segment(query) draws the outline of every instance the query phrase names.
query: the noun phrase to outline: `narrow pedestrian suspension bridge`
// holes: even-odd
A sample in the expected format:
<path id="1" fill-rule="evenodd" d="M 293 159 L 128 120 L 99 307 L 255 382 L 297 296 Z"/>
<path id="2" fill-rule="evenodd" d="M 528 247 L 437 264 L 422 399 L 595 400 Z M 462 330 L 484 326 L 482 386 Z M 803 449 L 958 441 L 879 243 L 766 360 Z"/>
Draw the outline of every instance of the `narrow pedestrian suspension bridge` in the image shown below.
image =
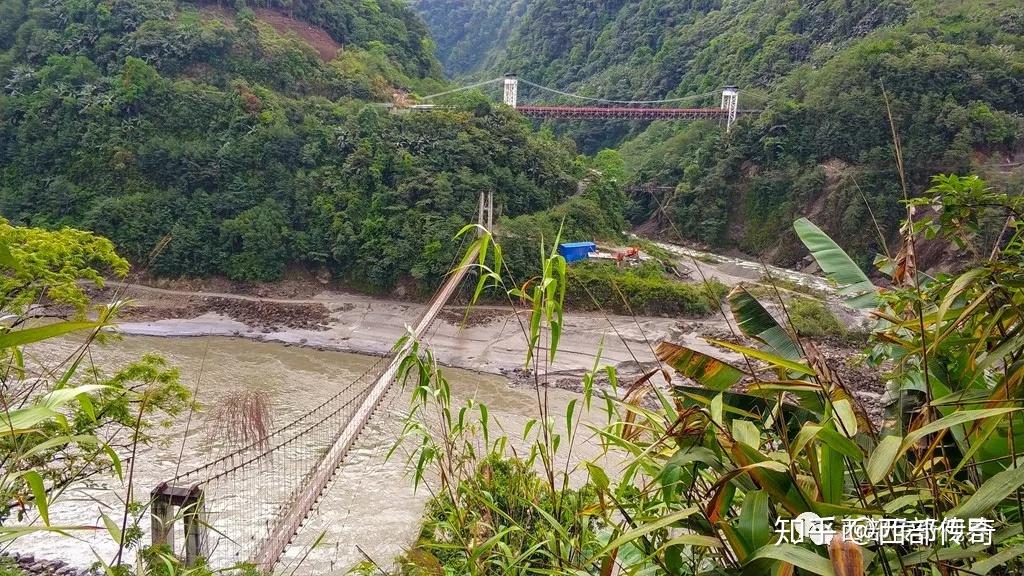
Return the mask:
<path id="1" fill-rule="evenodd" d="M 706 100 L 716 95 L 718 91 L 709 92 L 681 97 L 652 100 L 617 100 L 584 96 L 551 88 L 521 79 L 515 74 L 508 74 L 504 76 L 426 96 L 419 100 L 425 102 L 456 93 L 482 88 L 500 83 L 504 86 L 502 102 L 527 117 L 542 119 L 615 119 L 658 120 L 662 119 L 691 120 L 709 119 L 723 121 L 728 132 L 739 116 L 753 111 L 738 109 L 739 91 L 736 86 L 727 86 L 721 92 L 720 107 L 679 107 L 682 103 Z M 541 93 L 561 99 L 584 101 L 587 105 L 540 105 L 520 103 L 519 87 L 520 83 Z M 439 106 L 431 104 L 418 104 L 410 107 L 415 110 L 433 110 Z"/>
<path id="2" fill-rule="evenodd" d="M 408 341 L 390 355 L 379 360 L 359 377 L 345 385 L 320 405 L 264 437 L 197 468 L 180 473 L 152 489 L 150 509 L 152 544 L 167 545 L 184 557 L 186 565 L 194 565 L 204 557 L 212 569 L 228 568 L 241 563 L 251 563 L 264 573 L 272 572 L 387 393 L 412 342 L 424 338 L 439 313 L 455 292 L 478 256 L 477 248 L 472 248 L 435 294 L 423 313 L 411 326 Z M 490 193 L 482 193 L 478 205 L 478 224 L 488 230 L 492 227 L 493 198 Z M 183 546 L 175 547 L 176 534 L 183 536 Z"/>

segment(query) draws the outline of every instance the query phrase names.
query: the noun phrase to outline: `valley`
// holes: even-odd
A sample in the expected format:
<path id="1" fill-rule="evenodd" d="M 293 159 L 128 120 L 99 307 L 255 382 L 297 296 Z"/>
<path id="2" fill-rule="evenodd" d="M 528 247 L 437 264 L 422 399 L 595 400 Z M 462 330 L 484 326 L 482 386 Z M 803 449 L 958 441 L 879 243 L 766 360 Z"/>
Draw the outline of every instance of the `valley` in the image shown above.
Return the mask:
<path id="1" fill-rule="evenodd" d="M 0 576 L 516 575 L 669 576 L 1009 576 L 1023 570 L 1024 408 L 1024 6 L 1008 0 L 0 0 Z M 825 543 L 779 539 L 777 526 L 810 517 L 872 526 L 890 516 L 932 530 L 915 540 L 834 538 Z M 937 538 L 958 526 L 970 541 Z"/>

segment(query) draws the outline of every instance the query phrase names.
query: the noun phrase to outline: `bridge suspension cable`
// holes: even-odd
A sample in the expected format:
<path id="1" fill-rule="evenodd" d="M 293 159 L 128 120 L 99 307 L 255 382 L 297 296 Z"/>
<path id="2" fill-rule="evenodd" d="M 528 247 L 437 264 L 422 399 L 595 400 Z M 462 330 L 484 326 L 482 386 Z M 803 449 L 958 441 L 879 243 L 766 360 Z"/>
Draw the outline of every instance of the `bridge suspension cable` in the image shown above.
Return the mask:
<path id="1" fill-rule="evenodd" d="M 480 247 L 474 245 L 437 291 L 424 312 L 411 327 L 406 341 L 319 405 L 266 436 L 197 468 L 181 473 L 152 489 L 150 505 L 152 543 L 175 549 L 175 521 L 180 515 L 184 525 L 184 553 L 186 564 L 193 565 L 203 557 L 214 567 L 227 567 L 247 560 L 264 573 L 271 572 L 322 495 L 361 431 L 390 389 L 411 342 L 425 337 L 439 314 L 470 270 Z M 488 192 L 480 196 L 478 224 L 489 231 L 493 223 L 493 198 Z"/>
<path id="2" fill-rule="evenodd" d="M 455 93 L 469 90 L 481 87 L 490 84 L 498 82 L 503 80 L 502 76 L 470 85 L 457 88 L 430 95 L 421 97 L 420 100 L 428 100 L 439 97 Z"/>

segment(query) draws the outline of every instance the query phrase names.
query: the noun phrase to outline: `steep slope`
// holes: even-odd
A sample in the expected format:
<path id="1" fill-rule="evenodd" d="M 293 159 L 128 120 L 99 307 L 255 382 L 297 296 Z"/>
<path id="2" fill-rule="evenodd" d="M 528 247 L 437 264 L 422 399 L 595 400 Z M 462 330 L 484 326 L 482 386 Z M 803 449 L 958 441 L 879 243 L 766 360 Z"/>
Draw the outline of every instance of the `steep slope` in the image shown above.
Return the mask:
<path id="1" fill-rule="evenodd" d="M 866 262 L 881 246 L 870 215 L 877 220 L 883 236 L 891 237 L 901 216 L 902 187 L 893 154 L 890 112 L 900 138 L 910 194 L 922 193 L 933 173 L 979 171 L 1012 191 L 1022 180 L 1018 162 L 1024 148 L 1024 7 L 1016 0 L 750 0 L 529 0 L 511 26 L 506 43 L 491 43 L 470 73 L 486 77 L 509 69 L 535 82 L 586 95 L 620 99 L 675 97 L 716 91 L 727 83 L 741 86 L 741 107 L 754 109 L 728 137 L 714 125 L 670 123 L 558 123 L 555 128 L 572 135 L 585 150 L 621 145 L 635 184 L 657 184 L 658 194 L 638 193 L 630 215 L 638 223 L 657 213 L 666 233 L 721 247 L 735 247 L 789 264 L 802 255 L 787 225 L 795 215 L 812 214 Z M 421 0 L 417 7 L 436 31 L 435 1 Z M 465 0 L 461 14 L 479 15 L 481 3 Z M 478 26 L 461 22 L 450 25 L 485 34 Z M 714 95 L 695 102 L 715 106 Z"/>
<path id="2" fill-rule="evenodd" d="M 422 22 L 401 3 L 390 0 L 294 1 L 254 12 L 165 0 L 0 0 L 0 214 L 16 222 L 46 227 L 73 226 L 95 230 L 113 239 L 120 251 L 142 266 L 150 265 L 150 250 L 163 247 L 149 267 L 155 273 L 177 275 L 225 274 L 240 280 L 274 280 L 292 263 L 325 268 L 359 286 L 380 291 L 409 280 L 431 285 L 447 271 L 457 250 L 452 237 L 474 216 L 478 192 L 491 188 L 509 217 L 549 208 L 575 192 L 578 171 L 571 145 L 533 134 L 514 114 L 478 103 L 434 114 L 394 114 L 376 103 L 389 102 L 395 92 L 437 90 L 443 87 Z M 333 58 L 308 46 L 302 38 L 330 36 L 341 48 Z"/>
<path id="3" fill-rule="evenodd" d="M 430 29 L 437 47 L 436 53 L 448 75 L 458 77 L 469 75 L 496 67 L 513 31 L 517 28 L 531 0 L 411 0 L 410 4 L 423 17 Z"/>

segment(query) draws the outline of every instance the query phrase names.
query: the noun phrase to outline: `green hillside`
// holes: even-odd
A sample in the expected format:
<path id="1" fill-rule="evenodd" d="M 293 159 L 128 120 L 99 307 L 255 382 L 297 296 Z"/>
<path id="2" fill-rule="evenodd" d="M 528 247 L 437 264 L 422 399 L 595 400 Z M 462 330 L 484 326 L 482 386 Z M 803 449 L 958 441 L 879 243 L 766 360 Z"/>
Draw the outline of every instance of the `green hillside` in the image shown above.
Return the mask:
<path id="1" fill-rule="evenodd" d="M 426 21 L 429 26 L 437 48 L 437 54 L 447 74 L 454 77 L 469 75 L 496 67 L 503 48 L 509 41 L 510 36 L 519 25 L 531 0 L 411 0 L 410 4 Z"/>
<path id="2" fill-rule="evenodd" d="M 442 89 L 440 69 L 423 22 L 398 0 L 297 1 L 238 8 L 164 0 L 1 0 L 0 5 L 0 213 L 14 223 L 47 227 L 73 226 L 94 230 L 112 239 L 122 253 L 144 268 L 154 247 L 165 245 L 149 270 L 162 275 L 223 275 L 242 280 L 276 280 L 292 262 L 326 270 L 359 286 L 381 291 L 406 281 L 431 284 L 447 272 L 455 252 L 452 238 L 474 216 L 478 192 L 492 188 L 507 217 L 549 208 L 575 192 L 580 171 L 571 145 L 535 134 L 513 113 L 471 100 L 453 110 L 434 114 L 395 114 L 382 105 L 406 92 Z"/>
<path id="3" fill-rule="evenodd" d="M 1021 182 L 1020 157 L 1024 152 L 1024 6 L 1013 0 L 863 0 L 781 1 L 649 0 L 580 1 L 528 0 L 502 42 L 485 23 L 494 9 L 488 3 L 421 0 L 417 5 L 434 31 L 443 26 L 467 31 L 455 41 L 438 41 L 438 53 L 444 62 L 461 46 L 488 46 L 470 75 L 487 77 L 510 69 L 532 81 L 585 95 L 621 99 L 675 97 L 712 92 L 729 83 L 741 86 L 741 107 L 760 110 L 743 118 L 740 127 L 727 137 L 715 126 L 696 123 L 561 123 L 555 128 L 572 135 L 586 151 L 606 146 L 621 147 L 634 183 L 655 184 L 672 191 L 636 195 L 630 218 L 639 223 L 658 213 L 663 231 L 719 247 L 735 247 L 789 264 L 803 254 L 787 226 L 795 216 L 809 213 L 865 262 L 881 247 L 871 221 L 871 211 L 886 234 L 893 234 L 904 211 L 898 206 L 903 194 L 893 155 L 884 88 L 903 147 L 910 193 L 920 193 L 935 172 L 981 172 L 992 182 L 1013 189 Z M 444 23 L 444 13 L 478 19 L 482 24 Z M 697 102 L 714 106 L 714 95 Z"/>

